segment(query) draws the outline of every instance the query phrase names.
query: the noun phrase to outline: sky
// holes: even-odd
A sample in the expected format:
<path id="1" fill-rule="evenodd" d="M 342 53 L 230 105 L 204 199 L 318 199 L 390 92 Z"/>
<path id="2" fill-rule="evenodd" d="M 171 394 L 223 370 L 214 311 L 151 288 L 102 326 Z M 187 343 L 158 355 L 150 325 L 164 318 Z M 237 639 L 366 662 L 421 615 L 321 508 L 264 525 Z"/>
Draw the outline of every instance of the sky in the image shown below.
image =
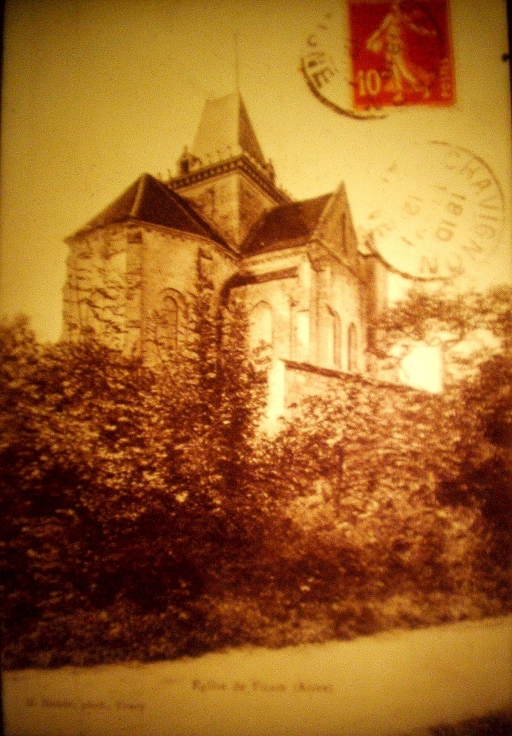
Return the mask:
<path id="1" fill-rule="evenodd" d="M 298 200 L 332 191 L 344 180 L 356 227 L 367 223 L 375 193 L 381 195 L 382 175 L 395 160 L 407 169 L 410 152 L 433 141 L 465 149 L 489 168 L 505 195 L 505 225 L 500 244 L 477 268 L 471 263 L 460 286 L 473 282 L 482 288 L 493 283 L 511 282 L 510 209 L 511 194 L 509 66 L 500 59 L 507 49 L 505 0 L 451 0 L 457 103 L 450 107 L 410 106 L 391 108 L 382 120 L 347 119 L 320 102 L 308 88 L 299 68 L 309 37 L 327 12 L 331 11 L 331 51 L 342 63 L 348 53 L 341 20 L 346 9 L 342 0 L 162 0 L 6 0 L 2 113 L 0 314 L 27 313 L 40 340 L 57 340 L 60 336 L 62 287 L 65 279 L 66 244 L 62 241 L 104 208 L 144 172 L 167 177 L 186 144 L 191 145 L 205 100 L 234 91 L 236 83 L 235 36 L 240 90 L 265 156 L 273 161 L 279 184 Z M 385 194 L 391 210 L 394 204 L 393 188 Z M 423 161 L 414 175 L 421 178 Z M 395 280 L 397 293 L 403 282 Z"/>

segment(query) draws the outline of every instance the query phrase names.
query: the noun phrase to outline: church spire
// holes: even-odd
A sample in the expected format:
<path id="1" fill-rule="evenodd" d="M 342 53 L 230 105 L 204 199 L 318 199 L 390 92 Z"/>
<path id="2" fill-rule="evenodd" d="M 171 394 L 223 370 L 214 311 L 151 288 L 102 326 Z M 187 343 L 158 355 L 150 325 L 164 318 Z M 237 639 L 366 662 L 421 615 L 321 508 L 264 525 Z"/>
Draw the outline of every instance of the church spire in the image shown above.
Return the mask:
<path id="1" fill-rule="evenodd" d="M 207 100 L 203 112 L 191 151 L 192 155 L 201 161 L 202 166 L 245 153 L 265 170 L 267 166 L 244 103 L 238 90 L 220 98 Z"/>
<path id="2" fill-rule="evenodd" d="M 184 150 L 177 163 L 177 175 L 169 179 L 168 186 L 190 201 L 204 219 L 215 227 L 219 233 L 235 250 L 239 249 L 250 228 L 263 212 L 290 201 L 290 197 L 276 186 L 274 169 L 271 162 L 265 160 L 244 103 L 238 90 L 220 98 L 207 100 L 202 115 L 192 147 Z"/>

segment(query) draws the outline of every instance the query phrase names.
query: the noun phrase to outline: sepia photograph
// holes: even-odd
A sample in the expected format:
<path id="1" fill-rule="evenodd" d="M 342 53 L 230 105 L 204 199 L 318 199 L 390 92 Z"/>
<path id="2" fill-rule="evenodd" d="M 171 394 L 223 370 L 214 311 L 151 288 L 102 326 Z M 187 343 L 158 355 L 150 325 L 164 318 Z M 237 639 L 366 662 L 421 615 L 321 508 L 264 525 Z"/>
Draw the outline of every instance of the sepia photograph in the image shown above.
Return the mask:
<path id="1" fill-rule="evenodd" d="M 506 0 L 154 0 L 6 0 L 2 74 L 0 303 L 1 652 L 4 731 L 9 736 L 168 736 L 504 736 L 512 732 L 512 175 L 509 37 Z"/>

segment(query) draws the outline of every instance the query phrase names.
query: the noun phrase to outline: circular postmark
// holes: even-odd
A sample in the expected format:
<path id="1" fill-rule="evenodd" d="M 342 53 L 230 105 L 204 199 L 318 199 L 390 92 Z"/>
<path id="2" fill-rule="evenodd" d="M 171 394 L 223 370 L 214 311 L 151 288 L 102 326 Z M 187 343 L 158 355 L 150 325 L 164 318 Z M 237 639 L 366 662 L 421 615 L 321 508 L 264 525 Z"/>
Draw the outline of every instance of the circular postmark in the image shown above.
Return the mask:
<path id="1" fill-rule="evenodd" d="M 447 0 L 437 0 L 433 3 L 422 0 L 348 0 L 344 13 L 335 8 L 326 13 L 307 38 L 301 57 L 301 69 L 310 90 L 324 104 L 339 113 L 354 118 L 367 119 L 384 117 L 384 108 L 425 105 L 452 105 L 455 100 L 455 79 L 451 37 L 450 17 Z"/>
<path id="2" fill-rule="evenodd" d="M 486 260 L 500 243 L 504 225 L 505 213 L 504 196 L 498 181 L 485 161 L 467 149 L 439 141 L 415 146 L 408 154 L 385 169 L 371 198 L 364 227 L 373 234 L 374 248 L 391 270 L 414 279 L 449 279 L 461 274 Z"/>
<path id="3" fill-rule="evenodd" d="M 372 106 L 368 109 L 355 109 L 354 105 L 350 63 L 350 44 L 346 19 L 336 6 L 326 13 L 307 37 L 301 55 L 300 69 L 309 89 L 320 102 L 339 114 L 358 119 L 384 118 L 386 114 Z"/>

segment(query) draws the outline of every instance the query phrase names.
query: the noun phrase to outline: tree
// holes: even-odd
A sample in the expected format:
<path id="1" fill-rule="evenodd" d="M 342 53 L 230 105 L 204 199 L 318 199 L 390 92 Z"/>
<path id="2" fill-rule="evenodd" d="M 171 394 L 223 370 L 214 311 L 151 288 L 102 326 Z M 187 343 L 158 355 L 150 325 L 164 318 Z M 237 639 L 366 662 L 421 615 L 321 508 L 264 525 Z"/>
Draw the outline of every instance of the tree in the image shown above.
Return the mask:
<path id="1" fill-rule="evenodd" d="M 267 510 L 255 485 L 259 437 L 258 430 L 266 403 L 266 374 L 260 360 L 249 354 L 247 316 L 242 302 L 234 297 L 225 305 L 218 304 L 210 284 L 198 268 L 195 294 L 191 295 L 188 340 L 181 358 L 168 375 L 173 378 L 160 388 L 166 404 L 156 412 L 166 424 L 170 440 L 168 466 L 177 470 L 174 479 L 178 484 L 182 507 L 182 516 L 190 526 L 192 516 L 197 541 L 195 555 L 201 550 L 203 558 L 200 567 L 209 569 L 212 581 L 218 574 L 225 585 L 227 559 L 232 568 L 246 564 L 247 555 L 254 556 Z"/>
<path id="2" fill-rule="evenodd" d="M 443 399 L 445 410 L 453 416 L 454 456 L 456 471 L 439 478 L 439 497 L 454 503 L 476 504 L 482 511 L 492 531 L 493 561 L 506 569 L 512 559 L 512 541 L 507 520 L 512 512 L 512 394 L 511 390 L 512 368 L 512 287 L 499 285 L 483 293 L 472 292 L 459 294 L 444 290 L 412 289 L 405 299 L 390 308 L 378 325 L 383 350 L 388 352 L 398 343 L 407 348 L 419 341 L 439 346 L 443 353 L 446 383 Z"/>
<path id="3" fill-rule="evenodd" d="M 309 398 L 273 443 L 274 449 L 269 459 L 287 486 L 295 539 L 286 553 L 310 572 L 315 559 L 323 561 L 316 574 L 300 582 L 309 588 L 326 585 L 322 571 L 327 559 L 332 567 L 330 578 L 339 590 L 355 588 L 364 596 L 389 595 L 409 590 L 451 589 L 461 577 L 471 578 L 482 545 L 474 535 L 463 560 L 455 551 L 463 532 L 478 522 L 478 514 L 462 510 L 447 514 L 436 493 L 438 479 L 452 476 L 458 469 L 452 458 L 455 444 L 450 418 L 444 413 L 443 398 L 400 386 L 388 386 L 356 376 L 346 376 L 341 387 L 330 396 Z M 316 521 L 309 533 L 305 532 L 314 517 Z M 446 560 L 451 556 L 455 564 L 450 567 Z M 319 500 L 312 506 L 315 495 Z"/>
<path id="4" fill-rule="evenodd" d="M 398 362 L 419 343 L 439 347 L 443 357 L 445 382 L 448 386 L 476 371 L 481 363 L 494 354 L 510 355 L 512 344 L 512 288 L 508 286 L 494 287 L 483 293 L 473 291 L 461 293 L 454 291 L 445 286 L 413 287 L 405 298 L 392 305 L 373 326 L 378 336 L 378 344 L 381 354 Z"/>
<path id="5" fill-rule="evenodd" d="M 10 329 L 5 329 L 2 347 L 10 375 L 4 375 L 2 394 L 4 398 L 3 425 L 0 465 L 4 490 L 2 515 L 9 589 L 6 596 L 13 617 L 23 627 L 26 618 L 56 611 L 62 613 L 80 606 L 104 606 L 123 590 L 122 569 L 136 571 L 138 561 L 133 549 L 125 543 L 131 529 L 144 526 L 162 503 L 162 496 L 148 494 L 147 474 L 152 462 L 147 453 L 147 412 L 140 396 L 150 390 L 154 378 L 142 365 L 91 341 L 77 345 L 37 346 L 32 336 L 24 342 L 32 347 L 31 361 L 19 360 L 20 326 L 18 322 Z M 25 600 L 25 610 L 17 604 Z M 141 545 L 148 534 L 141 534 Z"/>
<path id="6" fill-rule="evenodd" d="M 495 596 L 508 601 L 511 592 L 495 563 L 506 569 L 510 546 L 503 521 L 510 507 L 511 366 L 509 357 L 512 291 L 502 287 L 484 295 L 454 295 L 413 290 L 405 300 L 387 311 L 378 325 L 383 353 L 403 353 L 421 341 L 442 347 L 449 384 L 440 395 L 348 375 L 330 395 L 306 398 L 283 424 L 282 431 L 269 442 L 260 469 L 287 511 L 274 519 L 274 567 L 265 572 L 269 581 L 281 571 L 280 584 L 288 590 L 289 600 L 302 601 L 325 595 L 345 599 L 352 594 L 359 600 L 397 595 L 424 596 L 448 593 L 461 596 L 459 615 L 475 607 L 490 611 Z M 270 545 L 262 559 L 271 560 Z M 489 594 L 489 604 L 481 598 Z"/>
<path id="7" fill-rule="evenodd" d="M 208 281 L 199 277 L 196 294 L 190 296 L 191 319 L 185 351 L 159 366 L 147 367 L 139 360 L 103 346 L 91 336 L 77 344 L 38 345 L 24 318 L 0 330 L 2 400 L 1 411 L 0 472 L 5 491 L 1 507 L 4 541 L 5 619 L 11 632 L 49 615 L 60 615 L 79 609 L 103 610 L 117 603 L 133 603 L 142 610 L 163 610 L 171 604 L 187 608 L 236 559 L 235 567 L 256 550 L 262 511 L 251 488 L 251 451 L 256 443 L 258 421 L 264 404 L 265 379 L 246 353 L 245 318 L 241 304 L 231 303 L 222 326 Z"/>

